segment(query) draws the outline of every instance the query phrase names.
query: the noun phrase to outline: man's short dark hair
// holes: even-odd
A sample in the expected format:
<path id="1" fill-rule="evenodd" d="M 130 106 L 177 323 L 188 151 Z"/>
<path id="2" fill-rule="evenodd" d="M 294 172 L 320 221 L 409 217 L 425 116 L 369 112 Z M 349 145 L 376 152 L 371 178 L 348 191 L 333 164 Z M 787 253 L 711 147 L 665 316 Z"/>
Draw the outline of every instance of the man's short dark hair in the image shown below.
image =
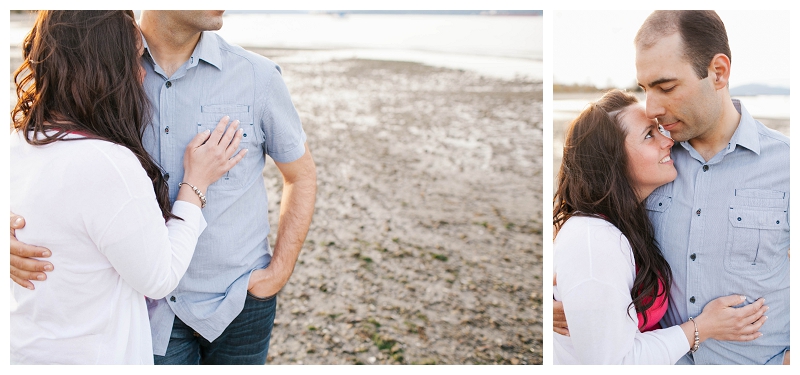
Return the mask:
<path id="1" fill-rule="evenodd" d="M 731 54 L 726 30 L 724 24 L 715 11 L 691 10 L 678 10 L 676 11 L 655 11 L 646 19 L 640 28 L 634 40 L 635 44 L 644 48 L 648 48 L 655 44 L 659 39 L 677 32 L 680 34 L 684 49 L 684 58 L 689 62 L 700 79 L 706 78 L 708 74 L 708 67 L 715 54 L 724 54 L 731 60 Z"/>

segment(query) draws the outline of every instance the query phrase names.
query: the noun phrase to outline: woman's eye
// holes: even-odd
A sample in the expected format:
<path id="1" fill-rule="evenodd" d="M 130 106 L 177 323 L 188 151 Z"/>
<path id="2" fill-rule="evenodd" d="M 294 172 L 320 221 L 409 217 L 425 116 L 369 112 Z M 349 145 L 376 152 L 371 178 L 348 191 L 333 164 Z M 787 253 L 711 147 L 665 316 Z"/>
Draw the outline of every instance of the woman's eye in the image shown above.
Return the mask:
<path id="1" fill-rule="evenodd" d="M 666 130 L 660 125 L 658 125 L 658 130 L 662 135 L 666 135 Z"/>
<path id="2" fill-rule="evenodd" d="M 653 137 L 652 130 L 650 131 L 646 134 L 645 139 L 651 138 Z"/>

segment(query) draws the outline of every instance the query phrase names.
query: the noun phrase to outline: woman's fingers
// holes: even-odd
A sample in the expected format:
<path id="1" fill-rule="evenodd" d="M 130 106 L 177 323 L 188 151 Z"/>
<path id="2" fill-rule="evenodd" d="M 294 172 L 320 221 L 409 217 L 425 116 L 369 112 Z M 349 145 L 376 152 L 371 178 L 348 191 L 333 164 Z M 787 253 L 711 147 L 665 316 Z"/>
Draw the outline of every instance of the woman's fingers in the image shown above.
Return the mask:
<path id="1" fill-rule="evenodd" d="M 243 136 L 244 130 L 238 127 L 238 120 L 237 123 L 237 128 L 233 129 L 229 129 L 226 133 L 226 138 L 229 138 L 227 141 L 223 138 L 223 143 L 226 147 L 225 150 L 225 154 L 226 158 L 230 159 L 235 153 L 238 149 Z M 228 133 L 230 133 L 230 137 L 228 137 Z M 233 126 L 230 127 L 233 128 Z"/>
<path id="2" fill-rule="evenodd" d="M 763 313 L 769 308 L 765 304 L 764 298 L 760 298 L 753 303 L 747 306 L 738 309 L 741 318 L 746 320 L 746 322 L 750 323 L 755 321 L 763 315 Z"/>
<path id="3" fill-rule="evenodd" d="M 769 306 L 765 305 L 762 304 L 758 309 L 751 314 L 747 315 L 744 319 L 745 319 L 745 321 L 750 323 L 754 322 L 763 316 L 769 308 Z"/>
<path id="4" fill-rule="evenodd" d="M 190 141 L 187 147 L 188 148 L 193 150 L 201 146 L 209 139 L 211 133 L 209 130 L 205 130 L 201 132 L 196 134 L 194 138 Z"/>
<path id="5" fill-rule="evenodd" d="M 243 159 L 248 151 L 247 149 L 244 149 L 239 152 L 232 158 L 230 158 L 228 162 L 227 169 L 229 170 Z"/>
<path id="6" fill-rule="evenodd" d="M 755 332 L 755 333 L 741 335 L 736 338 L 731 340 L 732 341 L 751 341 L 763 336 L 763 334 L 759 332 Z"/>
<path id="7" fill-rule="evenodd" d="M 747 325 L 736 334 L 731 336 L 729 339 L 733 341 L 750 341 L 762 336 L 763 334 L 759 331 L 767 319 L 767 316 L 762 316 L 761 318 L 751 324 Z"/>
<path id="8" fill-rule="evenodd" d="M 768 316 L 764 315 L 744 329 L 744 333 L 750 334 L 759 331 L 768 318 Z"/>
<path id="9" fill-rule="evenodd" d="M 212 145 L 218 145 L 223 136 L 225 132 L 226 127 L 230 119 L 230 117 L 226 115 L 219 122 L 209 137 L 207 143 L 210 143 Z"/>
<path id="10" fill-rule="evenodd" d="M 239 120 L 234 120 L 228 127 L 225 131 L 219 143 L 220 146 L 226 148 L 230 145 L 232 140 L 233 140 L 235 135 L 238 135 L 239 124 L 240 124 Z"/>
<path id="11" fill-rule="evenodd" d="M 746 297 L 741 295 L 730 295 L 728 296 L 720 297 L 710 302 L 714 304 L 720 304 L 725 307 L 731 307 L 740 304 L 746 300 Z"/>

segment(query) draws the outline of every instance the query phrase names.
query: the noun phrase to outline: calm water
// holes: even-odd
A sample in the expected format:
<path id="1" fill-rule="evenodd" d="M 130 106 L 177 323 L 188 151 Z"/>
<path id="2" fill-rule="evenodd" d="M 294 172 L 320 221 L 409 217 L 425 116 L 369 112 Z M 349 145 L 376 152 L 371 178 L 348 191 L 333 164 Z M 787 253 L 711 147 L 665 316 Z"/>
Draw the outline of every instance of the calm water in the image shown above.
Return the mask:
<path id="1" fill-rule="evenodd" d="M 410 61 L 451 68 L 471 70 L 493 77 L 510 78 L 521 76 L 538 80 L 542 79 L 542 18 L 533 16 L 473 16 L 451 15 L 348 15 L 343 17 L 320 14 L 279 15 L 273 14 L 231 14 L 225 16 L 223 28 L 219 32 L 226 40 L 244 46 L 315 50 L 296 55 L 298 59 L 321 61 L 351 57 L 399 61 Z"/>

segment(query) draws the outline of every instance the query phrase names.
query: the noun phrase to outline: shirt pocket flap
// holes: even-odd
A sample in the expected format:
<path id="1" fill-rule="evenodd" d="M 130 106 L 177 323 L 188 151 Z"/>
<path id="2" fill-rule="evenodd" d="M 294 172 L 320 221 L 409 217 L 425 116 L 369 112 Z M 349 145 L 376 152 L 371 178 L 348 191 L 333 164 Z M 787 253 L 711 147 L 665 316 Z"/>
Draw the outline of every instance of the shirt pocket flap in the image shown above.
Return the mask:
<path id="1" fill-rule="evenodd" d="M 788 201 L 786 198 L 786 193 L 782 191 L 759 189 L 735 189 L 734 206 L 747 206 L 755 209 L 762 208 L 768 208 L 785 210 L 788 205 Z"/>
<path id="2" fill-rule="evenodd" d="M 645 206 L 647 210 L 651 211 L 660 212 L 664 212 L 670 207 L 671 203 L 671 197 L 663 195 L 657 194 L 651 194 L 645 201 Z"/>
<path id="3" fill-rule="evenodd" d="M 230 117 L 230 121 L 238 120 L 243 124 L 253 124 L 253 113 L 250 106 L 246 105 L 228 104 L 222 104 L 218 105 L 205 105 L 201 106 L 201 122 L 205 125 L 215 125 L 226 115 Z"/>
<path id="4" fill-rule="evenodd" d="M 738 197 L 752 198 L 769 199 L 785 199 L 786 193 L 782 191 L 759 189 L 735 189 L 735 195 Z"/>
<path id="5" fill-rule="evenodd" d="M 769 208 L 742 207 L 730 207 L 729 214 L 729 221 L 733 227 L 772 230 L 789 230 L 787 219 L 787 212 L 779 209 Z"/>
<path id="6" fill-rule="evenodd" d="M 249 105 L 229 104 L 215 104 L 213 105 L 205 105 L 201 106 L 201 112 L 206 113 L 219 113 L 223 114 L 230 113 L 249 112 Z"/>

